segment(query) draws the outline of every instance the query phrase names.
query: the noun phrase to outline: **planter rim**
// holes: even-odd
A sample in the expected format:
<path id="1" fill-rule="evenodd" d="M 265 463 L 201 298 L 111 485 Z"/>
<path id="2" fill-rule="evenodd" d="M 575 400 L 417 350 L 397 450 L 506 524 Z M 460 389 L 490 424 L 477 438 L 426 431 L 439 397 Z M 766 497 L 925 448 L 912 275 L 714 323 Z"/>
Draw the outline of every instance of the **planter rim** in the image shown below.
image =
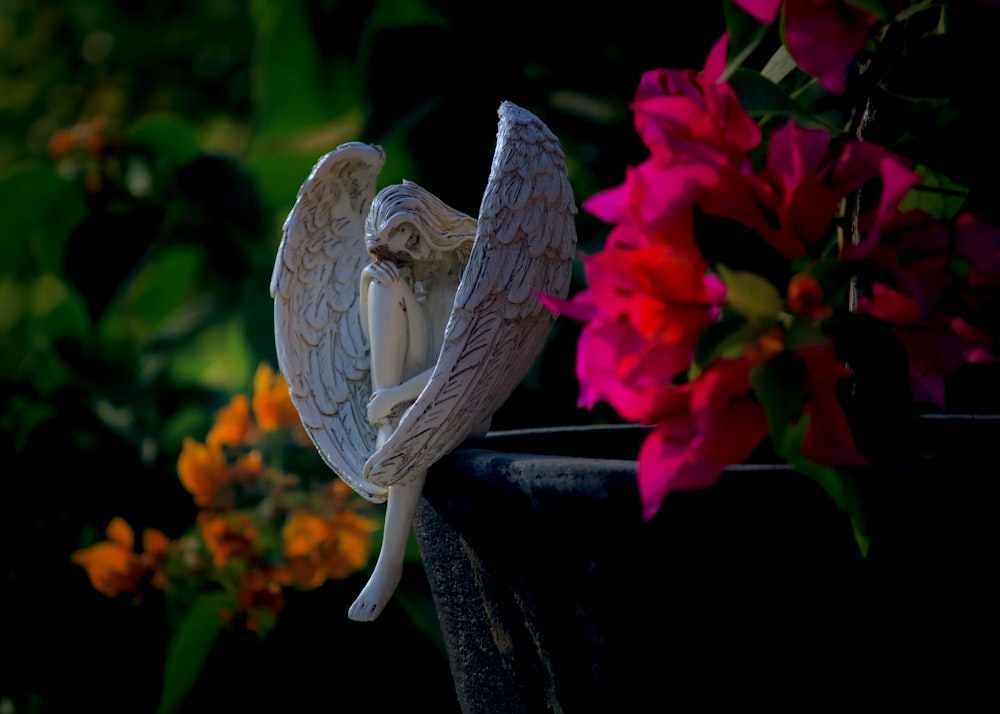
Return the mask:
<path id="1" fill-rule="evenodd" d="M 637 424 L 560 425 L 491 431 L 484 436 L 467 440 L 458 449 L 477 449 L 535 455 L 592 458 L 614 461 L 636 461 L 643 438 L 655 427 Z M 920 451 L 913 456 L 918 461 L 927 458 L 971 458 L 997 460 L 997 451 L 994 447 L 1000 437 L 1000 414 L 919 414 L 907 423 L 887 426 L 887 430 L 903 430 L 908 444 Z M 736 468 L 755 468 L 764 463 L 770 468 L 785 462 L 766 455 Z"/>

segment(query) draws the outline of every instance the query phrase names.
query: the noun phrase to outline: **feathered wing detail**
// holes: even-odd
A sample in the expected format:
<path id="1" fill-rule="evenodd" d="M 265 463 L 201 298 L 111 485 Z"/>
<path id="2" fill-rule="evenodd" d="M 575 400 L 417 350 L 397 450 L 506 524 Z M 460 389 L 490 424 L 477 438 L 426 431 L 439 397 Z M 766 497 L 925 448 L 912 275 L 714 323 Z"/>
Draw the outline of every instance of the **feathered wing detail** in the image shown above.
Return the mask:
<path id="1" fill-rule="evenodd" d="M 560 143 L 543 122 L 529 112 L 507 101 L 500 106 L 497 143 L 489 179 L 480 209 L 478 233 L 446 330 L 442 349 L 428 385 L 405 414 L 395 432 L 364 466 L 364 480 L 382 486 L 407 482 L 457 446 L 502 405 L 531 368 L 547 339 L 554 317 L 537 298 L 537 293 L 566 297 L 568 292 L 576 243 L 575 218 L 577 211 Z"/>
<path id="2" fill-rule="evenodd" d="M 279 366 L 289 385 L 291 398 L 307 431 L 327 465 L 350 486 L 373 502 L 385 501 L 386 490 L 370 485 L 363 477 L 363 464 L 376 448 L 376 432 L 367 419 L 366 407 L 372 392 L 368 341 L 360 323 L 359 276 L 370 259 L 364 243 L 364 221 L 376 190 L 376 180 L 385 161 L 382 148 L 352 141 L 321 157 L 303 184 L 285 224 L 269 289 L 275 301 L 275 335 Z"/>

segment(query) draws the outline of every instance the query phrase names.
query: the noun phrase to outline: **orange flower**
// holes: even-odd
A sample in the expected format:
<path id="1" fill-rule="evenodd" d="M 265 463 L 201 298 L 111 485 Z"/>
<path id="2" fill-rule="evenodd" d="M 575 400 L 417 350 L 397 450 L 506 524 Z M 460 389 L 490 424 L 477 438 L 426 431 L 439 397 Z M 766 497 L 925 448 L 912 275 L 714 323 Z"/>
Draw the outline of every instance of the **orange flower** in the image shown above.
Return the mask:
<path id="1" fill-rule="evenodd" d="M 813 276 L 806 273 L 800 273 L 792 278 L 788 290 L 789 305 L 792 311 L 809 319 L 820 320 L 829 318 L 833 313 L 833 308 L 823 304 L 823 290 L 818 280 Z"/>
<path id="2" fill-rule="evenodd" d="M 232 560 L 250 553 L 258 534 L 256 528 L 248 516 L 241 514 L 226 518 L 203 512 L 198 515 L 198 523 L 207 548 L 212 555 L 214 565 L 219 568 L 223 567 Z"/>
<path id="3" fill-rule="evenodd" d="M 76 147 L 77 140 L 72 130 L 63 129 L 54 133 L 50 139 L 49 146 L 49 152 L 53 159 L 60 159 L 67 155 Z"/>
<path id="4" fill-rule="evenodd" d="M 167 553 L 171 541 L 167 536 L 157 529 L 145 529 L 143 535 L 144 552 L 154 557 L 161 558 Z"/>
<path id="5" fill-rule="evenodd" d="M 765 333 L 760 335 L 754 340 L 748 343 L 743 351 L 743 356 L 750 361 L 755 363 L 766 362 L 784 350 L 784 334 L 780 328 L 775 326 Z"/>
<path id="6" fill-rule="evenodd" d="M 294 584 L 304 587 L 317 587 L 329 578 L 343 578 L 364 567 L 368 561 L 371 548 L 371 536 L 374 526 L 369 520 L 352 511 L 343 510 L 331 519 L 305 510 L 291 513 L 283 531 L 284 551 L 289 560 L 290 577 Z"/>
<path id="7" fill-rule="evenodd" d="M 144 532 L 144 553 L 140 555 L 134 551 L 135 539 L 131 526 L 119 517 L 114 517 L 106 529 L 108 540 L 74 552 L 71 556 L 71 560 L 85 569 L 93 587 L 101 593 L 113 597 L 126 592 L 138 592 L 140 583 L 145 574 L 155 569 L 168 549 L 170 541 L 162 532 L 148 528 Z"/>
<path id="8" fill-rule="evenodd" d="M 284 605 L 284 600 L 281 585 L 274 576 L 274 572 L 270 569 L 252 569 L 243 575 L 236 599 L 237 608 L 247 613 L 247 628 L 252 631 L 257 631 L 260 626 L 260 611 L 265 610 L 277 617 Z"/>
<path id="9" fill-rule="evenodd" d="M 193 495 L 196 505 L 203 507 L 212 506 L 216 498 L 216 493 L 230 482 L 230 478 L 224 454 L 219 444 L 213 443 L 203 445 L 189 437 L 184 440 L 182 452 L 178 460 L 178 473 L 183 486 Z"/>
<path id="10" fill-rule="evenodd" d="M 353 511 L 345 511 L 339 513 L 331 523 L 331 537 L 325 560 L 328 576 L 334 578 L 343 578 L 364 567 L 368 561 L 371 548 L 371 535 L 374 529 L 374 523 Z"/>
<path id="11" fill-rule="evenodd" d="M 303 511 L 295 511 L 289 517 L 283 530 L 284 546 L 285 555 L 291 558 L 298 557 L 305 557 L 319 551 L 322 545 L 329 536 L 330 530 L 326 519 L 314 513 Z"/>
<path id="12" fill-rule="evenodd" d="M 287 383 L 280 372 L 276 374 L 269 365 L 262 363 L 257 370 L 254 380 L 253 410 L 259 427 L 267 432 L 283 428 L 301 427 L 301 420 L 291 400 Z"/>
<path id="13" fill-rule="evenodd" d="M 232 398 L 229 405 L 219 410 L 215 416 L 215 421 L 206 439 L 207 443 L 215 445 L 238 445 L 244 443 L 252 429 L 249 400 L 243 395 L 237 395 Z"/>
<path id="14" fill-rule="evenodd" d="M 263 474 L 264 466 L 263 457 L 260 451 L 255 449 L 238 458 L 234 464 L 229 468 L 230 476 L 230 480 L 234 482 L 243 483 L 257 479 Z"/>

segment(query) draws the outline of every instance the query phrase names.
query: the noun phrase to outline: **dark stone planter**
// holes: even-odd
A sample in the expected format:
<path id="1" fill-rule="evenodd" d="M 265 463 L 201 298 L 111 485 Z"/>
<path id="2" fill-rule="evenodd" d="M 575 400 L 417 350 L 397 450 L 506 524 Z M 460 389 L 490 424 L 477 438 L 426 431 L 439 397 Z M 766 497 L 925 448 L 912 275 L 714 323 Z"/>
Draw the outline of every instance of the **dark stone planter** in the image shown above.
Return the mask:
<path id="1" fill-rule="evenodd" d="M 645 432 L 639 427 L 595 427 L 496 433 L 458 449 L 432 469 L 417 516 L 416 531 L 446 643 L 459 702 L 465 712 L 553 712 L 657 710 L 679 702 L 818 702 L 892 692 L 895 703 L 946 693 L 950 704 L 973 694 L 988 663 L 966 647 L 969 640 L 995 635 L 995 481 L 1000 472 L 995 450 L 1000 424 L 995 418 L 922 419 L 913 429 L 914 442 L 937 455 L 913 463 L 872 467 L 861 475 L 870 506 L 871 551 L 862 559 L 846 518 L 811 481 L 782 465 L 750 464 L 729 468 L 715 487 L 671 494 L 651 522 L 640 519 L 634 456 Z"/>

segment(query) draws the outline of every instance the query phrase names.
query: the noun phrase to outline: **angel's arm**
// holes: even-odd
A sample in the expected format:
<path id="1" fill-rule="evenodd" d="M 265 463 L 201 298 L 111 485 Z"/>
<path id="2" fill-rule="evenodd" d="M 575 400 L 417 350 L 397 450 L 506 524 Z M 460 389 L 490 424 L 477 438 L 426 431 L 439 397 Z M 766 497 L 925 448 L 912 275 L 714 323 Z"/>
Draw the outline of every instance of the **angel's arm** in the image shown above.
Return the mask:
<path id="1" fill-rule="evenodd" d="M 376 425 L 387 417 L 394 407 L 401 403 L 414 402 L 428 383 L 433 372 L 433 367 L 428 369 L 398 385 L 386 387 L 375 391 L 368 405 L 367 412 L 369 421 L 372 425 Z"/>

